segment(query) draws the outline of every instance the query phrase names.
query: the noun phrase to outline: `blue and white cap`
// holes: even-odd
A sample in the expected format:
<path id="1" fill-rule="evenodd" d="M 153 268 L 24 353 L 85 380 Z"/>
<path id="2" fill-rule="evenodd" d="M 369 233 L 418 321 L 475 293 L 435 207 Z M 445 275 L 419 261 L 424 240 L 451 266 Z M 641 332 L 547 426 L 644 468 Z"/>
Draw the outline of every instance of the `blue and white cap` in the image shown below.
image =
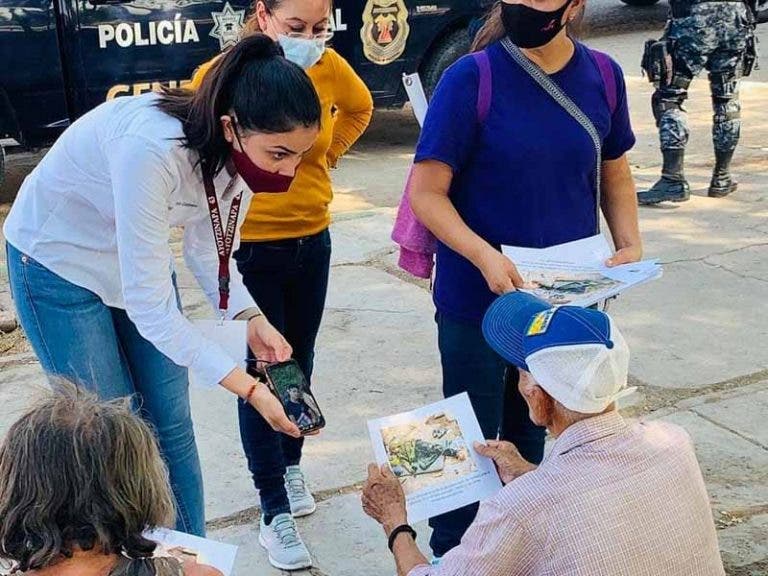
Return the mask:
<path id="1" fill-rule="evenodd" d="M 629 347 L 611 318 L 606 314 L 597 310 L 568 306 L 554 308 L 544 301 L 528 293 L 517 291 L 501 296 L 491 305 L 483 321 L 483 333 L 490 346 L 509 363 L 529 372 L 547 393 L 569 410 L 586 414 L 600 413 L 617 400 L 636 390 L 627 387 L 629 356 Z"/>

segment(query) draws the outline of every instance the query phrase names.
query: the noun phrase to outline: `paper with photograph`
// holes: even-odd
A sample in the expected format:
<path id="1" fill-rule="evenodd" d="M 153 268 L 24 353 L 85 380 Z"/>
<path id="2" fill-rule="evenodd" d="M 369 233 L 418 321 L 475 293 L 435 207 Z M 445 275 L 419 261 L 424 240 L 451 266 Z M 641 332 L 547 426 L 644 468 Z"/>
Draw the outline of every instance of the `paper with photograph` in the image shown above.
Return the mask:
<path id="1" fill-rule="evenodd" d="M 662 268 L 655 259 L 609 268 L 605 263 L 613 254 L 605 236 L 597 235 L 585 239 L 542 249 L 502 246 L 502 252 L 513 261 L 528 286 L 523 289 L 557 306 L 567 305 L 587 307 L 615 296 L 630 288 L 662 277 Z"/>
<path id="2" fill-rule="evenodd" d="M 485 442 L 467 393 L 463 393 L 419 409 L 371 421 L 367 424 L 378 464 L 387 464 L 399 479 L 405 491 L 409 522 L 417 522 L 483 500 L 497 493 L 502 487 L 498 474 L 492 461 L 476 453 L 473 447 L 474 442 Z"/>
<path id="3" fill-rule="evenodd" d="M 230 576 L 233 571 L 238 548 L 233 545 L 207 539 L 168 529 L 158 529 L 144 534 L 150 539 L 158 542 L 159 546 L 156 555 L 161 556 L 171 556 L 183 561 L 188 560 L 193 560 L 197 563 L 212 566 L 218 569 L 226 576 Z"/>
<path id="4" fill-rule="evenodd" d="M 215 567 L 226 576 L 231 576 L 233 571 L 238 548 L 236 546 L 198 537 L 184 533 L 162 528 L 147 532 L 143 535 L 159 544 L 155 552 L 156 557 L 169 557 L 176 558 L 182 562 L 190 560 L 197 563 Z M 15 567 L 13 562 L 0 557 L 0 576 L 6 576 L 12 574 Z"/>

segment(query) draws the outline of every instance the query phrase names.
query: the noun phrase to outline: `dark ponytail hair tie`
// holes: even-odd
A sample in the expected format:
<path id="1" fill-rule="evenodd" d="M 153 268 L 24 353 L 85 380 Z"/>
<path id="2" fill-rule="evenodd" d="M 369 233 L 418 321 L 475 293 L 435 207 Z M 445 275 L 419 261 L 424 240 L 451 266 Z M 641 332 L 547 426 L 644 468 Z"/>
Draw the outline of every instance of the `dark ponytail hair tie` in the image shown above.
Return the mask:
<path id="1" fill-rule="evenodd" d="M 222 168 L 232 152 L 230 144 L 226 141 L 220 123 L 221 116 L 234 112 L 241 129 L 268 133 L 286 133 L 299 127 L 319 126 L 321 115 L 319 99 L 311 80 L 300 67 L 284 58 L 284 52 L 278 43 L 262 33 L 255 33 L 244 38 L 217 59 L 205 76 L 200 87 L 194 93 L 184 89 L 165 89 L 157 106 L 182 122 L 185 136 L 184 145 L 198 152 L 203 173 L 214 174 Z"/>
<path id="2" fill-rule="evenodd" d="M 237 61 L 234 68 L 240 71 L 245 63 L 257 59 L 265 59 L 280 56 L 284 56 L 284 52 L 280 44 L 271 39 L 270 37 L 262 33 L 257 33 L 246 37 L 241 40 L 224 55 L 224 58 L 232 57 Z"/>

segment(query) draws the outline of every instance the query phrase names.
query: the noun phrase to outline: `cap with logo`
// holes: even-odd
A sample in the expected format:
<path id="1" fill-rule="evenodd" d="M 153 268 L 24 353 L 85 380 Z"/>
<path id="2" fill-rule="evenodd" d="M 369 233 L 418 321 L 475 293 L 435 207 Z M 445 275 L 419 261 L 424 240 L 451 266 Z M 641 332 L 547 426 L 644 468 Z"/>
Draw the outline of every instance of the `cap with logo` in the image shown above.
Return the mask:
<path id="1" fill-rule="evenodd" d="M 587 414 L 600 413 L 617 400 L 636 390 L 627 387 L 629 352 L 626 342 L 611 318 L 606 314 L 597 310 L 568 306 L 554 308 L 546 302 L 528 293 L 517 291 L 501 296 L 491 305 L 483 320 L 483 333 L 490 346 L 509 363 L 530 373 L 541 387 L 558 402 L 570 410 Z"/>

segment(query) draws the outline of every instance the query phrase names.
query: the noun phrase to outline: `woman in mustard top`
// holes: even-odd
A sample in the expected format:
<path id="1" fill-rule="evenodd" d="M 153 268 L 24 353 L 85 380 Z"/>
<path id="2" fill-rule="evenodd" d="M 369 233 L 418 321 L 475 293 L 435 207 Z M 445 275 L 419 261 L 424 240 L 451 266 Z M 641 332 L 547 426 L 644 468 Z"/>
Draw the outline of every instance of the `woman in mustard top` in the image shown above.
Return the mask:
<path id="1" fill-rule="evenodd" d="M 270 322 L 281 331 L 293 348 L 293 355 L 309 381 L 312 373 L 315 342 L 324 309 L 329 273 L 331 249 L 329 206 L 333 195 L 329 171 L 366 129 L 372 115 L 373 103 L 368 89 L 344 59 L 325 44 L 331 39 L 331 0 L 259 0 L 246 26 L 248 32 L 261 31 L 280 43 L 288 59 L 305 68 L 319 96 L 322 110 L 320 134 L 314 146 L 301 162 L 290 190 L 287 194 L 255 195 L 242 228 L 240 249 L 234 255 L 246 286 Z M 239 407 L 241 438 L 255 486 L 260 492 L 262 515 L 259 542 L 267 549 L 271 564 L 282 569 L 297 569 L 310 566 L 310 558 L 291 518 L 311 514 L 315 509 L 315 503 L 299 466 L 303 441 L 275 433 L 262 417 L 247 404 L 240 402 Z M 192 86 L 197 86 L 212 62 L 207 62 L 196 71 Z"/>

